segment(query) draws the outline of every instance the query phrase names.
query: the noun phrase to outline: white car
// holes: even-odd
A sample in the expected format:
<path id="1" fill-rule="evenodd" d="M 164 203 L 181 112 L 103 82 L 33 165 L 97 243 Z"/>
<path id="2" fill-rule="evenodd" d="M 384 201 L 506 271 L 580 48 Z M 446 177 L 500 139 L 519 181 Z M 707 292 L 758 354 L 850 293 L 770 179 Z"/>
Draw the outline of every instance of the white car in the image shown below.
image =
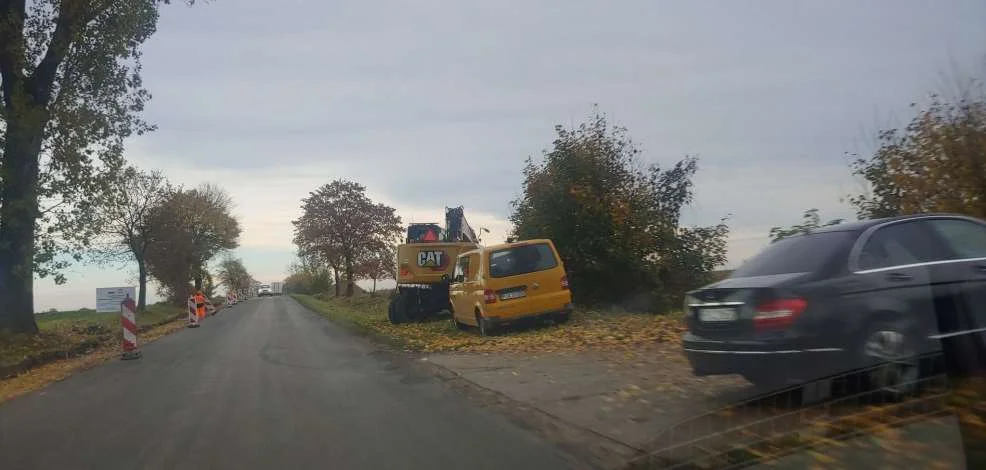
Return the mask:
<path id="1" fill-rule="evenodd" d="M 257 295 L 259 297 L 268 296 L 272 296 L 273 294 L 269 285 L 262 285 L 258 288 Z"/>

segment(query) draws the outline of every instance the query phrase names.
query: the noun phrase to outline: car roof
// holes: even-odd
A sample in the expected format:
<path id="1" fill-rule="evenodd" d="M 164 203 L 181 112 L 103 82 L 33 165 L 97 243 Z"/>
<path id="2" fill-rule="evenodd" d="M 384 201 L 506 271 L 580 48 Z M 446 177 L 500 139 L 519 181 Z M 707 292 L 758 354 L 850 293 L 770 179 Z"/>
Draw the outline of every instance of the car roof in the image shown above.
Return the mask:
<path id="1" fill-rule="evenodd" d="M 502 250 L 525 245 L 541 243 L 552 243 L 550 239 L 527 239 L 529 240 L 524 240 L 487 246 L 481 246 L 475 249 L 463 252 L 456 256 L 463 256 L 475 254 L 483 252 L 489 252 Z"/>
<path id="2" fill-rule="evenodd" d="M 810 231 L 812 233 L 841 232 L 861 232 L 871 227 L 889 222 L 915 219 L 930 218 L 970 218 L 962 214 L 950 213 L 920 213 L 883 218 L 863 220 L 816 228 Z"/>

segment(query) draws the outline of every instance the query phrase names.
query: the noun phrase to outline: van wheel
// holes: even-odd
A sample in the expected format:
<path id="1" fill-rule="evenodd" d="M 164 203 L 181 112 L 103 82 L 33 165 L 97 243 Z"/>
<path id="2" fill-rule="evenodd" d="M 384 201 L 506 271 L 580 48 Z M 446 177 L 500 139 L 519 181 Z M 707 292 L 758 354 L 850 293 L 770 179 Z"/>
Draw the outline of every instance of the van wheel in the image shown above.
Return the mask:
<path id="1" fill-rule="evenodd" d="M 892 323 L 877 323 L 869 328 L 863 336 L 857 351 L 865 368 L 862 377 L 868 387 L 881 393 L 888 399 L 898 400 L 917 391 L 920 374 L 916 348 L 913 336 L 906 329 Z"/>
<path id="2" fill-rule="evenodd" d="M 475 314 L 477 323 L 477 326 L 479 330 L 479 334 L 484 337 L 488 336 L 492 336 L 493 331 L 488 321 L 481 316 L 480 312 L 477 311 Z"/>

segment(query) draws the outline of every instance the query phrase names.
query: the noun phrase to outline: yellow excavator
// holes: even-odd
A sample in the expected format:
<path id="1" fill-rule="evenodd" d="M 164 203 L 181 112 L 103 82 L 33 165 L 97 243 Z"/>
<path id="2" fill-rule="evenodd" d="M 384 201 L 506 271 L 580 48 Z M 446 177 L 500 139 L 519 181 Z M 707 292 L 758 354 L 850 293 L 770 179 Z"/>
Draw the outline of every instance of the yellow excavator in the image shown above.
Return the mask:
<path id="1" fill-rule="evenodd" d="M 436 223 L 417 223 L 408 225 L 405 243 L 397 247 L 397 293 L 390 302 L 388 312 L 390 321 L 395 324 L 422 320 L 443 311 L 450 311 L 449 296 L 449 281 L 458 254 L 479 247 L 479 239 L 464 217 L 463 206 L 452 208 L 446 208 L 445 227 L 441 227 Z"/>

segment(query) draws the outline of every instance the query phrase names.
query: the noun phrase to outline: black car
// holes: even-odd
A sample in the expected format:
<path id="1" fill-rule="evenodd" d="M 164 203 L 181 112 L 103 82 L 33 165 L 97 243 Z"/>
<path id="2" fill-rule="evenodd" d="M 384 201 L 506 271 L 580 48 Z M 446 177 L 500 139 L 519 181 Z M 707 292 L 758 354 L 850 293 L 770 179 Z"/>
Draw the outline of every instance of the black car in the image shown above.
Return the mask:
<path id="1" fill-rule="evenodd" d="M 986 328 L 986 222 L 954 214 L 923 214 L 834 225 L 774 242 L 731 274 L 729 278 L 688 293 L 685 302 L 688 330 L 683 339 L 684 351 L 696 375 L 739 374 L 764 389 L 773 389 L 877 364 L 893 364 L 898 374 L 880 374 L 882 382 L 871 386 L 887 389 L 913 382 L 919 373 L 915 357 L 941 350 L 944 339 L 965 335 L 978 342 Z"/>

